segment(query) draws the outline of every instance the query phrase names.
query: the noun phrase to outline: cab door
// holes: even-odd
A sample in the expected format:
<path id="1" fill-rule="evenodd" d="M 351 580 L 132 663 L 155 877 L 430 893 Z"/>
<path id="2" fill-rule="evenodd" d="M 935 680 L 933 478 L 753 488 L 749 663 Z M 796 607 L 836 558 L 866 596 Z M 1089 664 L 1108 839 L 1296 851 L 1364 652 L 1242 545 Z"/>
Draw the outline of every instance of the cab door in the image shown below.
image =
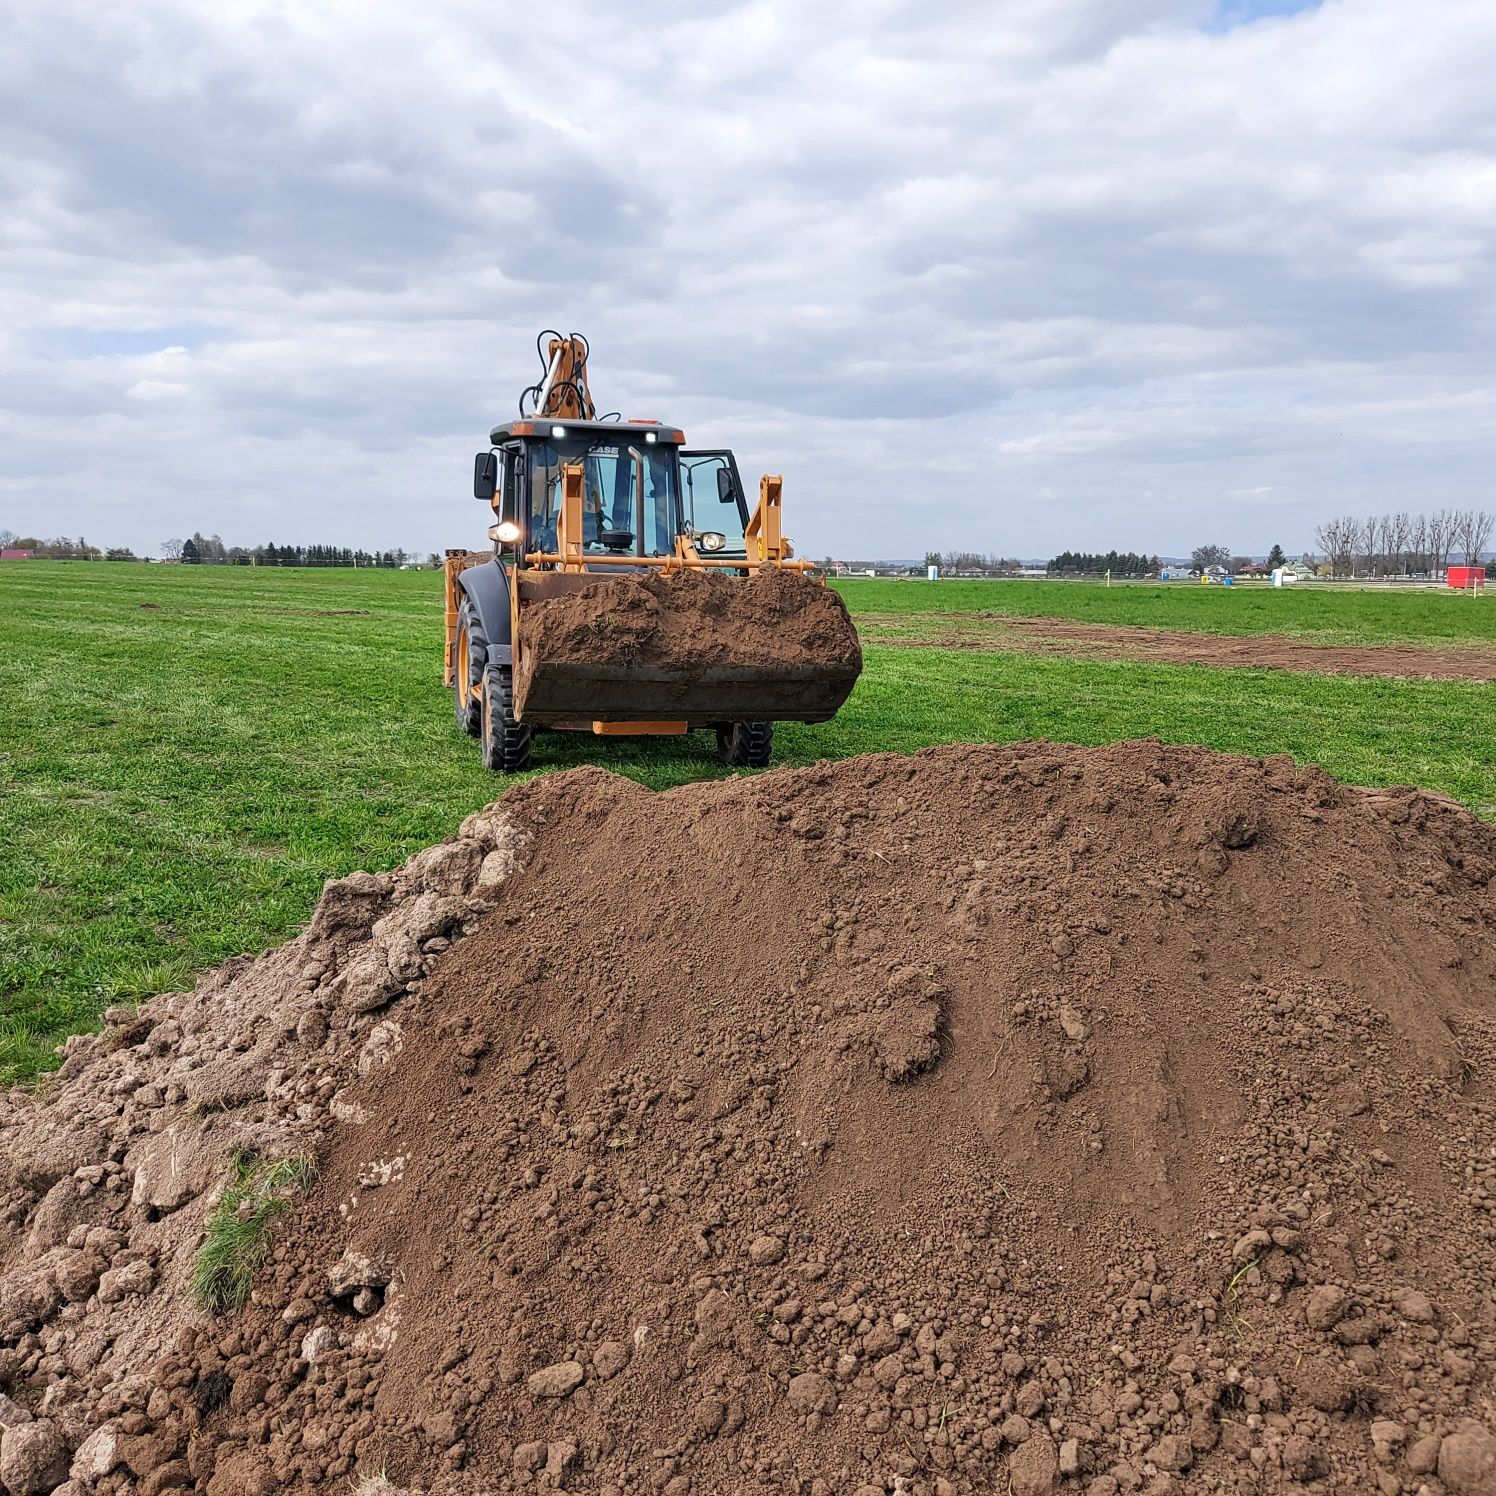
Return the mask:
<path id="1" fill-rule="evenodd" d="M 744 533 L 749 517 L 746 497 L 733 453 L 729 450 L 693 450 L 680 452 L 682 518 L 692 532 L 719 532 L 725 537 L 725 545 L 717 554 L 746 556 Z"/>

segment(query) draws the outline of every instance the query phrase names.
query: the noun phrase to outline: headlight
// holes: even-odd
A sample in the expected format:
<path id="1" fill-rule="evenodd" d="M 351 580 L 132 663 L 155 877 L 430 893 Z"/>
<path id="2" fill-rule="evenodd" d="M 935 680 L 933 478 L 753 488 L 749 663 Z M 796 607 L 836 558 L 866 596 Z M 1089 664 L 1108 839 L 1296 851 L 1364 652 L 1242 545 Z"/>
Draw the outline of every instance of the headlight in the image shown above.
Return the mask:
<path id="1" fill-rule="evenodd" d="M 508 545 L 516 543 L 521 537 L 522 532 L 518 524 L 513 521 L 506 520 L 489 527 L 488 533 L 490 538 L 498 543 Z"/>
<path id="2" fill-rule="evenodd" d="M 716 552 L 725 549 L 726 543 L 726 535 L 720 532 L 697 532 L 693 538 L 698 549 L 707 552 Z"/>
<path id="3" fill-rule="evenodd" d="M 567 434 L 567 429 L 561 425 L 552 425 L 550 434 L 552 439 L 559 440 L 564 439 Z"/>
<path id="4" fill-rule="evenodd" d="M 646 432 L 644 438 L 645 442 L 648 444 L 655 444 L 657 441 L 656 433 L 652 432 Z"/>

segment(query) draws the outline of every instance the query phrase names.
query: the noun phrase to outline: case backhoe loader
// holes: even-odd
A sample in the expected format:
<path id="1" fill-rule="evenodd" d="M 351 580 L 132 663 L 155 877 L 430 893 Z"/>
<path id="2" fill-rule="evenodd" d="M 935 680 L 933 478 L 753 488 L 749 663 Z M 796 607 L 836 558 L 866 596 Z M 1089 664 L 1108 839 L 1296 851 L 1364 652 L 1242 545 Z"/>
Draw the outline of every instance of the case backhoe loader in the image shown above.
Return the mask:
<path id="1" fill-rule="evenodd" d="M 519 418 L 496 426 L 474 464 L 474 495 L 492 506 L 491 551 L 451 550 L 446 555 L 446 673 L 460 727 L 480 740 L 486 766 L 502 773 L 529 768 L 533 731 L 538 727 L 612 735 L 716 731 L 720 757 L 729 764 L 759 768 L 770 761 L 774 721 L 821 722 L 835 715 L 854 686 L 861 662 L 851 621 L 845 621 L 850 649 L 775 651 L 775 659 L 731 657 L 733 592 L 714 613 L 727 645 L 718 664 L 684 669 L 671 660 L 548 659 L 541 645 L 546 602 L 610 579 L 643 579 L 687 571 L 708 572 L 745 588 L 762 567 L 804 573 L 781 529 L 781 478 L 765 475 L 750 509 L 732 451 L 687 449 L 682 431 L 660 421 L 596 415 L 587 379 L 588 344 L 580 335 L 542 334 L 542 379 L 521 395 Z M 525 662 L 523 716 L 516 711 L 515 678 Z"/>

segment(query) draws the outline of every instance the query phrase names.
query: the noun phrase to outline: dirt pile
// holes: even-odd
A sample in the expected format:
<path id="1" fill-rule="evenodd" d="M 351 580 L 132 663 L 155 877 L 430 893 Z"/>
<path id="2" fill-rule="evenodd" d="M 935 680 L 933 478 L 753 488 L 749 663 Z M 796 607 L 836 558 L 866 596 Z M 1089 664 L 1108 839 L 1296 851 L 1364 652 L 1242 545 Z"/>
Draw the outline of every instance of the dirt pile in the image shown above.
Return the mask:
<path id="1" fill-rule="evenodd" d="M 883 755 L 657 794 L 595 769 L 533 781 L 396 874 L 342 880 L 300 940 L 77 1041 L 45 1102 L 14 1096 L 0 1108 L 8 1246 L 0 1250 L 0 1479 L 17 1491 L 124 1492 L 389 1489 L 423 1491 L 897 1492 L 1492 1491 L 1496 1470 L 1496 830 L 1425 793 L 1355 791 L 1295 765 L 1137 742 L 1092 750 L 1038 744 Z M 247 1307 L 213 1318 L 189 1305 L 185 1279 L 229 1148 L 317 1151 L 322 1173 L 278 1238 Z"/>
<path id="2" fill-rule="evenodd" d="M 690 710 L 688 693 L 704 683 L 751 671 L 765 682 L 798 683 L 811 707 L 806 715 L 828 716 L 844 701 L 862 668 L 861 644 L 841 597 L 831 589 L 796 572 L 765 566 L 746 579 L 713 571 L 690 570 L 600 579 L 585 586 L 526 603 L 524 641 L 515 681 L 517 711 L 524 718 L 546 694 L 544 682 L 602 669 L 641 682 L 661 671 L 677 681 L 686 712 Z"/>

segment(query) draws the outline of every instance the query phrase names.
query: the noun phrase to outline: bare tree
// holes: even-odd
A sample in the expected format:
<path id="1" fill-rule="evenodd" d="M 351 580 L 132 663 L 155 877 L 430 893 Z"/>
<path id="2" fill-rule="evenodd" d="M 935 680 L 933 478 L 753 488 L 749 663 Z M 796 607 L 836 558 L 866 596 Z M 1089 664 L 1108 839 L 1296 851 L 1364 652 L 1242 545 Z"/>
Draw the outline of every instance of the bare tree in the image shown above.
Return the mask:
<path id="1" fill-rule="evenodd" d="M 171 538 L 161 542 L 161 549 L 163 557 L 169 560 L 180 560 L 182 554 L 184 541 L 179 538 Z"/>
<path id="2" fill-rule="evenodd" d="M 1343 516 L 1320 525 L 1315 532 L 1316 545 L 1323 551 L 1335 577 L 1342 577 L 1349 574 L 1360 533 L 1360 523 L 1352 516 Z"/>
<path id="3" fill-rule="evenodd" d="M 1446 509 L 1441 509 L 1428 516 L 1429 571 L 1435 579 L 1447 566 L 1448 555 L 1453 541 L 1453 515 Z"/>
<path id="4" fill-rule="evenodd" d="M 1471 566 L 1479 565 L 1481 554 L 1489 541 L 1495 517 L 1486 510 L 1464 509 L 1455 514 L 1456 528 L 1454 542 L 1462 552 L 1465 564 Z"/>
<path id="5" fill-rule="evenodd" d="M 1407 511 L 1399 511 L 1388 516 L 1385 522 L 1384 539 L 1389 572 L 1407 573 L 1406 556 L 1411 520 Z"/>
<path id="6" fill-rule="evenodd" d="M 1409 529 L 1405 559 L 1407 570 L 1410 574 L 1427 570 L 1428 532 L 1428 522 L 1426 516 L 1420 513 L 1412 518 Z"/>

